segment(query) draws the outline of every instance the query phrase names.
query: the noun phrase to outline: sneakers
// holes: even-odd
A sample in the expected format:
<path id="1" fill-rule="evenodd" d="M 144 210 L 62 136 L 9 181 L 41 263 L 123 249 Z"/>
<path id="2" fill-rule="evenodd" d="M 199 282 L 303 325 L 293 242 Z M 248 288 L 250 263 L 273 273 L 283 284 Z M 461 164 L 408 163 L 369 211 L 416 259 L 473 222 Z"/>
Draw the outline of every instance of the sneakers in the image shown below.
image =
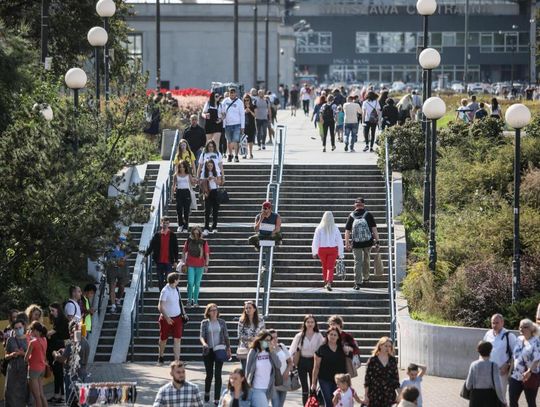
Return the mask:
<path id="1" fill-rule="evenodd" d="M 330 282 L 326 284 L 326 287 L 327 291 L 332 291 L 332 285 Z"/>
<path id="2" fill-rule="evenodd" d="M 374 152 L 374 149 L 372 148 L 371 147 L 369 151 L 371 152 Z"/>
<path id="3" fill-rule="evenodd" d="M 234 162 L 238 163 L 239 161 L 239 157 L 237 156 L 234 157 Z"/>
<path id="4" fill-rule="evenodd" d="M 367 152 L 369 150 L 369 146 L 366 145 L 363 150 L 363 152 Z"/>
<path id="5" fill-rule="evenodd" d="M 345 150 L 347 153 L 348 149 L 348 144 L 345 144 L 344 148 L 344 152 Z"/>
<path id="6" fill-rule="evenodd" d="M 360 285 L 359 284 L 355 284 L 353 287 L 353 289 L 358 291 L 359 289 L 360 291 Z"/>
<path id="7" fill-rule="evenodd" d="M 326 152 L 326 147 L 323 147 L 323 150 L 321 151 Z"/>
<path id="8" fill-rule="evenodd" d="M 218 231 L 217 227 L 213 228 L 211 230 L 212 235 L 213 234 L 218 233 Z"/>
<path id="9" fill-rule="evenodd" d="M 262 146 L 262 150 L 265 150 L 266 148 L 264 143 Z"/>
<path id="10" fill-rule="evenodd" d="M 262 148 L 260 144 L 258 146 L 258 150 L 261 150 Z"/>
<path id="11" fill-rule="evenodd" d="M 205 393 L 204 398 L 205 403 L 208 403 L 210 400 L 210 393 Z"/>
<path id="12" fill-rule="evenodd" d="M 333 151 L 337 148 L 336 147 L 334 144 L 332 147 L 332 151 Z"/>
<path id="13" fill-rule="evenodd" d="M 111 313 L 115 313 L 117 310 L 116 304 L 112 304 L 110 310 Z"/>
<path id="14" fill-rule="evenodd" d="M 210 233 L 208 229 L 205 228 L 203 231 L 203 236 L 205 236 L 205 237 L 209 235 L 209 233 Z"/>
<path id="15" fill-rule="evenodd" d="M 119 298 L 117 298 L 116 297 L 115 302 L 116 307 L 119 307 L 121 304 L 121 302 Z"/>
<path id="16" fill-rule="evenodd" d="M 356 152 L 356 150 L 355 149 L 351 147 L 350 152 Z"/>
<path id="17" fill-rule="evenodd" d="M 232 162 L 233 158 L 233 155 L 228 155 L 227 163 L 228 162 Z"/>
<path id="18" fill-rule="evenodd" d="M 164 364 L 164 360 L 163 356 L 159 356 L 158 359 L 158 365 L 162 366 Z"/>

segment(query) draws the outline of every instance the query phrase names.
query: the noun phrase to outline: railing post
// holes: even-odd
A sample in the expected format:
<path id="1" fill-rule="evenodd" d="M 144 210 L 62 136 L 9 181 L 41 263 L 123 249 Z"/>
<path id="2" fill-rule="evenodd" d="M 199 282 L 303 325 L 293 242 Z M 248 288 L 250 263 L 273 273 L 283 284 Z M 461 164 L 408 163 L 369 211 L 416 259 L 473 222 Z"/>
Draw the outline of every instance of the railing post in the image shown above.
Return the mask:
<path id="1" fill-rule="evenodd" d="M 389 146 L 387 137 L 385 140 L 385 178 L 386 200 L 386 215 L 388 235 L 387 241 L 388 247 L 388 276 L 389 282 L 388 287 L 389 293 L 391 320 L 390 330 L 391 338 L 395 343 L 396 333 L 396 316 L 395 297 L 393 257 L 392 248 L 393 243 L 392 234 L 392 228 L 393 224 L 392 215 L 392 208 L 391 191 L 389 178 L 390 176 Z"/>

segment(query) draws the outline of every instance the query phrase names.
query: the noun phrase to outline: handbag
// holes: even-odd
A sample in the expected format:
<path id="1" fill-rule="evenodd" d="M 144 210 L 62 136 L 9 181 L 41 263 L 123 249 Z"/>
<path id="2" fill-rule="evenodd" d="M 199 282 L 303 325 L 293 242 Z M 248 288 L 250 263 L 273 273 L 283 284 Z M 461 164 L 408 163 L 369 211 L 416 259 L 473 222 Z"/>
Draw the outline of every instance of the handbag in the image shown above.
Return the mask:
<path id="1" fill-rule="evenodd" d="M 535 390 L 539 388 L 540 384 L 540 373 L 532 373 L 530 377 L 525 381 L 523 381 L 523 388 L 526 389 Z"/>
<path id="2" fill-rule="evenodd" d="M 297 369 L 293 369 L 289 374 L 288 380 L 284 381 L 283 385 L 277 387 L 275 388 L 279 391 L 295 391 L 301 388 L 301 384 L 299 378 L 299 374 Z"/>
<path id="3" fill-rule="evenodd" d="M 249 352 L 248 348 L 244 346 L 242 344 L 238 346 L 237 351 L 237 358 L 240 359 L 246 359 Z"/>
<path id="4" fill-rule="evenodd" d="M 181 314 L 181 318 L 183 322 L 183 328 L 189 322 L 189 318 L 187 314 L 185 312 L 180 294 L 180 291 L 178 287 L 175 289 L 177 289 L 179 298 L 179 302 Z"/>
<path id="5" fill-rule="evenodd" d="M 352 360 L 353 367 L 357 370 L 361 367 L 362 363 L 361 362 L 360 356 L 358 354 L 354 354 L 356 355 L 353 355 Z"/>
<path id="6" fill-rule="evenodd" d="M 274 361 L 270 355 L 270 359 L 274 374 L 274 384 L 276 387 L 281 386 L 284 384 L 283 376 L 281 373 L 280 366 L 277 365 Z"/>
<path id="7" fill-rule="evenodd" d="M 215 357 L 215 360 L 219 362 L 225 362 L 229 360 L 226 350 L 226 346 L 224 345 L 218 345 L 213 347 L 213 349 Z"/>
<path id="8" fill-rule="evenodd" d="M 305 407 L 320 407 L 320 405 L 317 396 L 315 392 L 311 391 L 307 401 L 305 405 Z"/>
<path id="9" fill-rule="evenodd" d="M 493 388 L 496 393 L 496 389 L 494 377 L 494 369 L 495 363 L 492 362 L 491 367 L 491 375 Z M 504 407 L 505 405 L 503 402 L 498 399 L 497 398 L 497 403 L 495 407 Z"/>
<path id="10" fill-rule="evenodd" d="M 461 389 L 460 393 L 460 397 L 461 397 L 467 400 L 470 400 L 471 392 L 466 386 L 466 382 L 464 382 Z"/>
<path id="11" fill-rule="evenodd" d="M 191 199 L 190 206 L 190 210 L 196 210 L 198 209 L 197 198 L 195 191 L 190 187 L 190 195 Z"/>
<path id="12" fill-rule="evenodd" d="M 227 190 L 224 188 L 219 188 L 217 191 L 217 202 L 220 204 L 224 204 L 229 202 L 230 200 Z"/>
<path id="13" fill-rule="evenodd" d="M 358 373 L 356 369 L 354 368 L 352 359 L 348 357 L 345 358 L 346 366 L 346 370 L 347 372 L 352 378 L 358 376 Z"/>
<path id="14" fill-rule="evenodd" d="M 336 277 L 341 280 L 344 281 L 346 280 L 346 267 L 343 259 L 338 259 L 338 260 L 336 264 Z"/>

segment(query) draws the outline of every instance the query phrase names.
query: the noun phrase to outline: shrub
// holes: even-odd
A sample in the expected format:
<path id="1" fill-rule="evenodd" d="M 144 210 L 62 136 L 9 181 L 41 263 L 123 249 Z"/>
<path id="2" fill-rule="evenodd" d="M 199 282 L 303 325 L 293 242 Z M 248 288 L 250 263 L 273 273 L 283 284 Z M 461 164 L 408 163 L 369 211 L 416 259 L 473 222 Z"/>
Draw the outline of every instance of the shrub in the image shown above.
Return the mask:
<path id="1" fill-rule="evenodd" d="M 392 169 L 398 171 L 417 170 L 423 167 L 424 163 L 424 136 L 419 122 L 408 121 L 402 126 L 394 126 L 385 130 L 381 139 L 381 145 L 384 145 L 384 138 L 387 137 L 390 147 L 390 157 Z"/>
<path id="2" fill-rule="evenodd" d="M 522 194 L 523 202 L 536 209 L 540 209 L 540 169 L 536 168 L 531 168 L 525 175 L 522 182 Z"/>
<path id="3" fill-rule="evenodd" d="M 507 306 L 502 313 L 505 319 L 505 324 L 507 328 L 512 329 L 517 329 L 521 320 L 526 318 L 530 319 L 534 321 L 538 305 L 540 302 L 540 293 L 538 293 L 531 297 L 523 299 Z"/>
<path id="4" fill-rule="evenodd" d="M 496 118 L 488 117 L 474 122 L 472 123 L 470 130 L 471 136 L 475 139 L 486 139 L 495 145 L 504 143 L 504 137 L 503 133 L 504 125 L 503 121 Z"/>

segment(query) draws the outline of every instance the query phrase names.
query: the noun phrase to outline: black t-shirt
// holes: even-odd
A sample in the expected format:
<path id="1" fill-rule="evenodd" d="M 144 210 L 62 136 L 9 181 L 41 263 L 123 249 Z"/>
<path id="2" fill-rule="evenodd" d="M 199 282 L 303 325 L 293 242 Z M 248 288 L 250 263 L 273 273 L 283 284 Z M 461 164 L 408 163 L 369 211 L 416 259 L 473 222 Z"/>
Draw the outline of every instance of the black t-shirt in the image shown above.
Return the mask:
<path id="1" fill-rule="evenodd" d="M 334 378 L 335 374 L 342 373 L 347 373 L 345 355 L 342 348 L 338 346 L 336 352 L 333 352 L 327 344 L 323 344 L 316 352 L 316 355 L 322 359 L 320 365 L 319 373 L 318 377 L 325 380 L 329 381 L 334 382 Z"/>
<path id="2" fill-rule="evenodd" d="M 346 223 L 345 230 L 351 232 L 354 220 L 359 218 L 363 216 L 367 209 L 363 209 L 361 210 L 356 210 L 351 213 L 348 218 Z M 360 248 L 369 247 L 373 246 L 373 237 L 370 241 L 364 242 L 356 242 L 352 241 L 352 236 L 351 239 L 353 248 Z M 365 217 L 371 232 L 372 228 L 377 226 L 373 216 L 369 211 Z"/>
<path id="3" fill-rule="evenodd" d="M 480 119 L 481 119 L 487 116 L 488 114 L 486 110 L 482 108 L 482 109 L 477 110 L 475 113 L 475 118 Z"/>

